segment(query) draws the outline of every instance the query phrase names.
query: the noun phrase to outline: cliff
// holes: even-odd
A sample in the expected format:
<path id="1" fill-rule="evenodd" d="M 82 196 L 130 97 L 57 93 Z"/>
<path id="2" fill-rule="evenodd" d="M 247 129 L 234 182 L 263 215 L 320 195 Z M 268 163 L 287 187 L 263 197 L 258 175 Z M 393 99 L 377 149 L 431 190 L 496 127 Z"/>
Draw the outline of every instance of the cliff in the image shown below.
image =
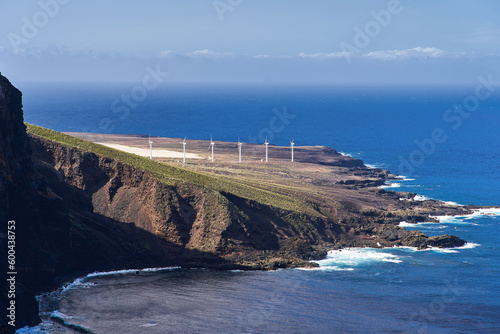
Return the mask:
<path id="1" fill-rule="evenodd" d="M 451 247 L 462 245 L 465 241 L 453 236 L 431 238 L 418 231 L 410 232 L 398 226 L 400 221 L 423 221 L 436 214 L 463 214 L 469 212 L 467 208 L 448 206 L 436 201 L 400 201 L 401 196 L 412 197 L 375 188 L 392 176 L 386 171 L 366 168 L 361 161 L 342 156 L 332 149 L 323 147 L 297 148 L 299 168 L 287 167 L 281 162 L 276 165 L 254 164 L 245 169 L 228 164 L 219 169 L 205 163 L 184 166 L 171 161 L 154 161 L 118 151 L 68 135 L 30 125 L 27 134 L 22 115 L 21 93 L 4 78 L 0 76 L 0 213 L 2 232 L 7 231 L 7 221 L 16 220 L 16 263 L 18 291 L 16 327 L 35 324 L 39 320 L 34 295 L 54 287 L 68 279 L 91 271 L 178 265 L 188 267 L 267 269 L 312 265 L 306 260 L 322 258 L 328 249 L 350 246 L 390 246 L 394 245 Z M 5 268 L 7 237 L 2 233 L 1 244 L 2 264 Z M 6 294 L 6 286 L 2 284 L 2 296 Z M 2 308 L 9 301 L 2 298 Z"/>
<path id="2" fill-rule="evenodd" d="M 319 164 L 338 169 L 341 180 L 327 180 L 319 178 L 317 170 L 310 181 L 301 169 L 275 175 L 274 167 L 266 165 L 264 169 L 270 180 L 264 180 L 257 167 L 251 167 L 247 174 L 235 178 L 225 166 L 215 166 L 226 172 L 221 176 L 210 165 L 211 171 L 207 173 L 199 163 L 195 168 L 153 161 L 98 145 L 70 136 L 30 125 L 29 131 L 34 151 L 33 159 L 38 170 L 43 174 L 59 197 L 69 199 L 70 217 L 80 215 L 84 212 L 129 225 L 148 232 L 178 249 L 182 254 L 181 265 L 207 266 L 206 256 L 211 256 L 211 264 L 218 267 L 236 265 L 259 269 L 308 265 L 304 260 L 321 257 L 326 249 L 350 246 L 403 245 L 416 247 L 462 245 L 465 241 L 443 237 L 439 239 L 430 238 L 417 231 L 411 232 L 397 225 L 402 221 L 427 221 L 431 215 L 448 214 L 464 214 L 470 212 L 467 208 L 449 206 L 437 201 L 412 202 L 399 200 L 404 195 L 373 188 L 390 176 L 389 172 L 359 166 L 358 160 L 338 155 L 334 150 L 318 147 L 303 155 L 310 162 L 315 151 L 318 156 Z M 310 170 L 309 162 L 303 162 L 303 170 Z"/>
<path id="3" fill-rule="evenodd" d="M 33 157 L 42 156 L 47 157 L 63 152 L 52 145 L 54 152 L 47 152 L 45 148 L 35 147 L 34 155 L 23 121 L 21 94 L 6 78 L 0 76 L 0 252 L 2 268 L 1 300 L 0 305 L 5 311 L 9 306 L 11 301 L 15 301 L 15 318 L 6 318 L 6 311 L 1 315 L 0 332 L 13 332 L 17 328 L 36 325 L 40 320 L 35 295 L 55 288 L 64 281 L 97 270 L 178 265 L 187 262 L 190 257 L 204 259 L 208 266 L 213 262 L 223 267 L 225 263 L 212 254 L 200 254 L 195 250 L 186 252 L 177 245 L 125 220 L 121 221 L 102 215 L 92 202 L 92 197 L 88 195 L 92 187 L 98 187 L 106 174 L 85 157 L 100 160 L 94 155 L 81 153 L 76 150 L 64 150 L 64 155 L 58 157 L 59 162 L 76 166 L 82 177 L 66 178 L 49 164 Z M 9 290 L 10 286 L 7 282 L 8 262 L 8 245 L 14 246 L 15 262 L 12 272 L 16 272 L 15 292 Z M 8 221 L 15 221 L 15 244 L 9 243 L 8 230 Z M 102 163 L 119 164 L 108 159 L 100 158 Z M 14 298 L 7 296 L 11 292 L 16 293 Z M 14 326 L 7 324 L 15 319 Z"/>
<path id="4" fill-rule="evenodd" d="M 218 267 L 245 265 L 258 269 L 273 268 L 279 265 L 263 256 L 263 252 L 282 252 L 288 238 L 295 237 L 314 245 L 319 239 L 333 243 L 337 236 L 332 230 L 331 222 L 317 214 L 302 214 L 286 208 L 286 203 L 280 207 L 269 206 L 249 198 L 245 198 L 218 189 L 216 179 L 186 181 L 196 174 L 165 181 L 158 175 L 104 156 L 61 144 L 33 134 L 32 143 L 35 153 L 33 157 L 38 170 L 44 174 L 58 196 L 72 199 L 68 205 L 71 217 L 84 214 L 97 215 L 147 231 L 179 250 L 183 250 L 182 260 L 177 263 L 186 266 L 201 266 L 214 265 Z M 305 265 L 302 260 L 282 253 L 279 266 L 285 257 L 288 265 Z M 263 258 L 257 264 L 254 260 Z"/>
<path id="5" fill-rule="evenodd" d="M 3 310 L 7 309 L 11 300 L 15 302 L 15 327 L 38 323 L 38 307 L 34 298 L 35 286 L 54 283 L 51 278 L 56 270 L 65 264 L 69 241 L 69 234 L 63 201 L 51 195 L 42 177 L 36 173 L 32 162 L 30 142 L 23 123 L 22 94 L 4 77 L 0 75 L 0 240 L 2 267 L 2 299 L 0 303 Z M 15 297 L 7 299 L 7 292 L 13 293 L 6 284 L 6 271 L 16 272 Z M 7 245 L 11 246 L 11 260 L 16 261 L 13 268 L 8 268 Z M 4 311 L 1 327 L 3 331 L 12 330 L 12 326 L 7 327 Z M 15 229 L 9 232 L 7 226 L 9 221 L 14 221 Z"/>

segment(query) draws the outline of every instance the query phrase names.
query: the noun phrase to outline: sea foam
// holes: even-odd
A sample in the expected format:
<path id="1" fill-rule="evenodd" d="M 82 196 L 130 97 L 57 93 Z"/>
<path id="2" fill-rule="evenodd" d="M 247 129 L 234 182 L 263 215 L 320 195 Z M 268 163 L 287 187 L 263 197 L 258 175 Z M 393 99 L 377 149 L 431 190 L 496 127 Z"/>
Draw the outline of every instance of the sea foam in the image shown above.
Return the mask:
<path id="1" fill-rule="evenodd" d="M 442 202 L 448 205 L 455 206 L 465 206 L 463 205 L 453 201 L 444 201 Z"/>
<path id="2" fill-rule="evenodd" d="M 413 199 L 413 200 L 418 201 L 423 201 L 430 200 L 432 199 L 428 197 L 423 195 L 419 195 L 417 194 Z"/>
<path id="3" fill-rule="evenodd" d="M 407 176 L 402 175 L 398 175 L 396 176 L 395 177 L 395 178 L 400 180 L 403 181 L 413 181 L 416 179 L 412 178 L 408 178 Z"/>
<path id="4" fill-rule="evenodd" d="M 85 282 L 85 279 L 89 277 L 82 277 L 84 278 L 79 278 L 67 284 L 62 287 L 62 292 L 66 292 L 73 289 L 82 288 L 89 288 L 95 284 L 90 282 Z"/>
<path id="5" fill-rule="evenodd" d="M 82 288 L 89 288 L 95 285 L 94 283 L 85 281 L 90 278 L 109 276 L 118 275 L 128 275 L 138 273 L 136 272 L 143 273 L 154 273 L 173 270 L 182 268 L 180 267 L 161 267 L 159 268 L 132 269 L 103 272 L 95 272 L 91 273 L 84 277 L 78 278 L 71 282 L 63 286 L 62 292 L 66 292 L 73 289 Z"/>
<path id="6" fill-rule="evenodd" d="M 438 253 L 459 253 L 460 250 L 472 249 L 481 246 L 481 245 L 477 243 L 469 242 L 460 247 L 446 248 L 432 247 L 430 246 L 426 248 L 422 249 L 418 249 L 417 247 L 403 246 L 394 246 L 391 248 L 396 249 L 397 249 L 409 252 L 423 252 L 430 251 Z"/>
<path id="7" fill-rule="evenodd" d="M 416 194 L 412 199 L 400 198 L 400 200 L 417 201 L 421 201 L 434 200 L 434 199 L 424 195 Z M 447 201 L 437 200 L 447 205 L 454 206 L 465 206 L 463 205 L 453 201 Z M 407 179 L 410 180 L 412 179 Z"/>
<path id="8" fill-rule="evenodd" d="M 467 225 L 479 225 L 474 223 L 468 222 L 468 220 L 475 219 L 486 216 L 500 216 L 500 208 L 486 208 L 484 209 L 474 209 L 472 213 L 467 215 L 455 216 L 435 216 L 434 218 L 438 219 L 442 223 L 450 224 Z"/>
<path id="9" fill-rule="evenodd" d="M 153 327 L 157 325 L 157 323 L 153 322 L 148 322 L 148 323 L 140 325 L 140 327 Z"/>
<path id="10" fill-rule="evenodd" d="M 380 168 L 375 165 L 371 164 L 366 164 L 365 162 L 365 166 L 371 169 L 377 169 Z"/>
<path id="11" fill-rule="evenodd" d="M 311 261 L 317 263 L 320 267 L 316 269 L 338 271 L 345 270 L 353 270 L 357 267 L 371 264 L 384 262 L 397 263 L 404 262 L 396 255 L 372 248 L 347 248 L 345 249 L 329 251 L 325 259 L 316 261 Z"/>
<path id="12" fill-rule="evenodd" d="M 392 182 L 394 183 L 389 183 L 385 185 L 380 186 L 378 187 L 382 189 L 395 188 L 400 188 L 401 186 L 401 184 L 397 182 Z"/>
<path id="13" fill-rule="evenodd" d="M 134 274 L 138 272 L 143 273 L 152 273 L 179 269 L 182 267 L 162 267 L 160 268 L 156 268 L 134 269 L 130 269 L 113 271 L 105 272 L 94 272 L 89 274 L 84 278 L 100 277 L 104 276 L 121 275 L 125 275 Z"/>
<path id="14" fill-rule="evenodd" d="M 500 216 L 500 208 L 486 208 L 484 209 L 474 209 L 472 213 L 467 215 L 447 216 L 432 216 L 439 221 L 439 223 L 431 222 L 422 222 L 414 224 L 405 222 L 406 221 L 400 222 L 399 226 L 404 227 L 413 227 L 420 226 L 418 227 L 439 228 L 435 226 L 440 224 L 459 225 L 469 225 L 478 226 L 479 224 L 469 221 L 471 220 L 486 216 Z M 461 206 L 462 205 L 452 202 L 455 205 Z M 417 195 L 416 198 L 421 195 Z M 444 202 L 449 204 L 450 202 Z"/>
<path id="15" fill-rule="evenodd" d="M 487 215 L 492 216 L 500 216 L 500 208 L 487 208 L 483 209 L 475 209 L 472 215 L 474 217 Z"/>
<path id="16" fill-rule="evenodd" d="M 443 224 L 434 222 L 424 222 L 414 223 L 410 223 L 403 221 L 404 222 L 400 222 L 398 226 L 402 227 L 406 227 L 415 228 L 413 227 L 432 229 L 443 229 L 447 228 L 447 226 Z"/>
<path id="17" fill-rule="evenodd" d="M 18 334 L 43 334 L 47 333 L 48 326 L 49 324 L 51 328 L 54 325 L 50 322 L 46 321 L 44 323 L 39 325 L 40 326 L 33 327 L 29 327 L 27 326 L 23 328 L 18 329 L 15 333 Z"/>

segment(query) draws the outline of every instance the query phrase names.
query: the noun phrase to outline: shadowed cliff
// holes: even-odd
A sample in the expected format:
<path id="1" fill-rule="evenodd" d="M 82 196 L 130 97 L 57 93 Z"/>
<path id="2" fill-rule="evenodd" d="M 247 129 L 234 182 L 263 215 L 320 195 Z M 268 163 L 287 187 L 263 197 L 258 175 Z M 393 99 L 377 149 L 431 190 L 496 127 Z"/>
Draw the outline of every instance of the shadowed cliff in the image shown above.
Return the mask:
<path id="1" fill-rule="evenodd" d="M 29 324 L 35 324 L 38 320 L 37 304 L 34 298 L 34 290 L 33 286 L 53 281 L 48 277 L 54 274 L 49 272 L 54 270 L 64 263 L 64 257 L 68 250 L 69 233 L 67 217 L 61 200 L 50 195 L 42 178 L 36 174 L 31 158 L 31 148 L 23 121 L 22 102 L 22 95 L 20 91 L 13 87 L 7 79 L 0 75 L 0 210 L 2 274 L 6 273 L 7 265 L 7 221 L 15 221 L 15 253 L 16 258 L 15 269 L 18 273 L 16 284 L 16 328 Z M 2 296 L 1 307 L 4 311 L 8 302 L 7 293 L 6 278 L 2 276 Z M 2 325 L 5 331 L 7 327 L 4 312 L 2 312 Z M 54 242 L 56 237 L 62 237 L 61 242 Z M 14 329 L 10 325 L 8 330 Z"/>
<path id="2" fill-rule="evenodd" d="M 425 221 L 432 214 L 463 214 L 469 212 L 468 208 L 446 206 L 436 201 L 417 202 L 399 200 L 404 195 L 377 189 L 391 175 L 386 171 L 368 169 L 361 161 L 342 156 L 330 148 L 297 148 L 303 154 L 298 160 L 303 168 L 286 171 L 270 165 L 249 166 L 244 178 L 232 175 L 230 168 L 223 174 L 209 166 L 186 167 L 154 161 L 118 151 L 64 134 L 30 125 L 27 130 L 24 124 L 20 92 L 0 75 L 0 242 L 3 269 L 7 267 L 7 225 L 9 220 L 16 220 L 17 328 L 39 322 L 37 305 L 34 296 L 72 278 L 94 271 L 179 265 L 186 267 L 269 269 L 313 265 L 306 260 L 322 258 L 328 249 L 352 246 L 369 246 L 374 247 L 402 245 L 424 248 L 428 246 L 447 247 L 463 245 L 465 241 L 453 236 L 429 237 L 418 231 L 410 231 L 398 226 L 400 221 Z M 6 285 L 2 283 L 2 307 L 7 307 Z M 2 330 L 13 331 L 2 314 Z M 263 175 L 272 177 L 271 182 L 262 182 Z M 317 174 L 320 165 L 326 172 Z"/>
<path id="3" fill-rule="evenodd" d="M 33 164 L 31 145 L 23 123 L 22 94 L 5 78 L 0 75 L 0 249 L 2 276 L 0 308 L 6 310 L 12 298 L 7 298 L 8 288 L 6 283 L 7 261 L 7 221 L 15 221 L 16 283 L 16 308 L 15 329 L 7 323 L 6 312 L 2 312 L 0 332 L 13 332 L 17 328 L 36 325 L 40 320 L 38 316 L 38 305 L 34 297 L 41 292 L 53 289 L 66 280 L 97 270 L 103 271 L 116 269 L 167 266 L 194 263 L 201 257 L 208 267 L 213 264 L 223 268 L 226 262 L 215 255 L 195 250 L 185 250 L 178 245 L 133 224 L 107 217 L 94 208 L 92 197 L 70 180 L 64 180 L 52 166 L 37 159 Z M 81 172 L 100 182 L 99 176 L 104 173 L 83 164 Z M 64 156 L 70 161 L 75 157 Z M 93 187 L 99 186 L 91 183 Z"/>

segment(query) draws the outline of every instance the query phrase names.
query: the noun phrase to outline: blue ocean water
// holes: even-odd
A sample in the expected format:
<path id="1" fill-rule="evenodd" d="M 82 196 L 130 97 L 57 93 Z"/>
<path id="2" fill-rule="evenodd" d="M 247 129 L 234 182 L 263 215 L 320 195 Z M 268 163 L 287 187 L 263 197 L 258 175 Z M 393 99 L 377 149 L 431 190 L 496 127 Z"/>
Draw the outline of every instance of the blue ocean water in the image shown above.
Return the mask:
<path id="1" fill-rule="evenodd" d="M 195 139 L 213 139 L 228 141 L 263 142 L 266 135 L 272 144 L 287 145 L 291 138 L 299 145 L 326 145 L 376 166 L 407 176 L 392 190 L 410 191 L 431 198 L 465 204 L 500 205 L 500 94 L 496 92 L 473 105 L 476 85 L 450 87 L 252 86 L 168 85 L 142 95 L 134 84 L 60 85 L 19 84 L 24 94 L 25 121 L 60 131 L 137 134 Z M 169 270 L 138 277 L 127 273 L 90 277 L 64 292 L 56 308 L 75 322 L 88 325 L 97 333 L 177 333 L 181 332 L 292 333 L 500 333 L 500 223 L 499 211 L 441 220 L 441 224 L 423 224 L 406 228 L 421 230 L 428 235 L 454 234 L 470 242 L 462 249 L 417 251 L 409 248 L 387 249 L 354 249 L 331 253 L 318 270 L 288 270 L 258 273 Z"/>

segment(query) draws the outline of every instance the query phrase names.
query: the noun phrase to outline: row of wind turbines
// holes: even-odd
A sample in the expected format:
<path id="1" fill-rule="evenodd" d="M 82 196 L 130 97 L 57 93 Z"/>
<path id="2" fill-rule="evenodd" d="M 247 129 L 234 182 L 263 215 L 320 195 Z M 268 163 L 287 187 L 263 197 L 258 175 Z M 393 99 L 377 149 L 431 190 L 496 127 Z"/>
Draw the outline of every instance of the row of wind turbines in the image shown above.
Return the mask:
<path id="1" fill-rule="evenodd" d="M 266 149 L 265 152 L 265 162 L 267 163 L 269 160 L 269 144 L 267 136 L 264 144 Z M 214 148 L 215 144 L 212 135 L 210 139 L 210 144 L 209 148 L 211 148 L 211 162 L 214 162 Z M 238 149 L 239 157 L 238 162 L 242 164 L 242 147 L 243 143 L 238 138 Z M 186 163 L 186 146 L 187 142 L 186 141 L 187 137 L 185 137 L 182 143 L 179 143 L 183 145 L 183 163 Z M 291 154 L 291 162 L 294 162 L 294 139 L 290 140 Z M 151 140 L 151 136 L 149 136 L 150 155 L 150 159 L 153 159 L 153 141 Z"/>

